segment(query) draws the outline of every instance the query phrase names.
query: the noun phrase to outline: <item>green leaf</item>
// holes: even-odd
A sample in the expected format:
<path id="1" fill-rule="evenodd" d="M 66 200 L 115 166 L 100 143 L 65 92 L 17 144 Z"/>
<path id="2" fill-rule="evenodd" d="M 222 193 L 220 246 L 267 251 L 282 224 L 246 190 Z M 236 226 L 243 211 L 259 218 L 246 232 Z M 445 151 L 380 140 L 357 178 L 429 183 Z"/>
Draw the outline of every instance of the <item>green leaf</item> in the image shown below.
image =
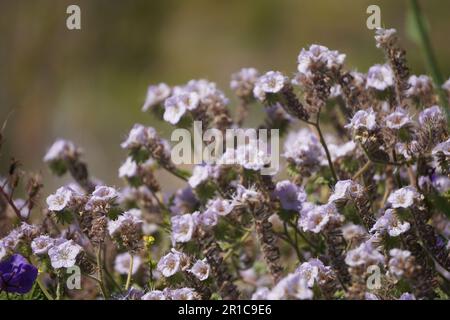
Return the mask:
<path id="1" fill-rule="evenodd" d="M 421 45 L 421 39 L 420 32 L 414 18 L 414 14 L 410 8 L 407 12 L 405 23 L 406 25 L 406 34 L 409 39 L 418 45 Z M 425 17 L 423 16 L 425 28 L 427 32 L 428 33 L 429 33 L 430 27 L 429 20 Z"/>
<path id="2" fill-rule="evenodd" d="M 438 194 L 430 194 L 428 197 L 429 201 L 430 199 L 430 204 L 439 211 L 443 213 L 449 217 L 450 219 L 450 200 L 448 197 L 442 196 Z"/>
<path id="3" fill-rule="evenodd" d="M 71 224 L 73 221 L 73 216 L 71 211 L 67 210 L 63 210 L 59 212 L 54 213 L 56 214 L 55 215 L 57 222 L 63 224 L 63 225 L 67 224 Z"/>

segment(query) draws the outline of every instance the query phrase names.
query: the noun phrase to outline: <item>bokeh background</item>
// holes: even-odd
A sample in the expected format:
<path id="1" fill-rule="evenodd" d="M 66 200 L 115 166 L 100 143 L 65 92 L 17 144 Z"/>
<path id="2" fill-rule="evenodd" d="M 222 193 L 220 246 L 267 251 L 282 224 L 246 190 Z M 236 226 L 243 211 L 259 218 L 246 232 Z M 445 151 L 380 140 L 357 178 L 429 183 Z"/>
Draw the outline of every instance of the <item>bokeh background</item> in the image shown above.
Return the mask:
<path id="1" fill-rule="evenodd" d="M 293 75 L 296 68 L 296 58 L 301 48 L 313 43 L 319 43 L 347 54 L 346 65 L 365 72 L 370 65 L 384 61 L 382 53 L 375 48 L 372 31 L 366 29 L 366 7 L 371 4 L 378 4 L 381 8 L 383 26 L 398 28 L 413 73 L 426 73 L 424 60 L 420 49 L 408 34 L 408 1 L 320 0 L 141 0 L 120 1 L 102 0 L 0 0 L 0 117 L 1 123 L 10 114 L 0 161 L 2 173 L 6 169 L 11 155 L 20 160 L 25 169 L 42 173 L 47 192 L 51 192 L 65 180 L 51 176 L 41 160 L 47 149 L 57 137 L 69 139 L 84 149 L 86 160 L 93 175 L 111 185 L 121 186 L 117 176 L 117 168 L 125 158 L 125 152 L 118 146 L 132 125 L 137 122 L 157 127 L 163 136 L 169 137 L 170 127 L 140 111 L 148 85 L 162 81 L 172 84 L 181 84 L 193 78 L 206 78 L 216 82 L 231 97 L 228 85 L 230 74 L 242 67 L 253 66 L 262 71 L 274 69 Z M 421 3 L 428 20 L 432 41 L 441 70 L 447 79 L 450 74 L 450 18 L 450 0 L 426 0 Z M 82 13 L 82 31 L 70 31 L 66 29 L 66 9 L 69 4 L 80 5 Z M 161 176 L 164 190 L 172 190 L 179 182 L 167 176 Z M 258 119 L 258 111 L 254 111 L 254 119 Z"/>

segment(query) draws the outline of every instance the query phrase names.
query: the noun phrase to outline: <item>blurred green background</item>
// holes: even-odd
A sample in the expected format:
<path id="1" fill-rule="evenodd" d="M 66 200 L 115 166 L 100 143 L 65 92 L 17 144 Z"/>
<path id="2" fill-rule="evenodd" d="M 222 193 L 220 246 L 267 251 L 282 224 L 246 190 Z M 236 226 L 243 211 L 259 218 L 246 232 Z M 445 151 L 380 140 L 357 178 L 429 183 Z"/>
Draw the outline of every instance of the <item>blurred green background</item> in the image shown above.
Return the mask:
<path id="1" fill-rule="evenodd" d="M 125 158 L 125 153 L 119 146 L 132 124 L 138 122 L 158 127 L 163 136 L 168 137 L 171 129 L 140 111 L 148 85 L 162 81 L 172 84 L 181 84 L 193 78 L 206 78 L 216 82 L 232 98 L 228 86 L 230 74 L 242 67 L 252 66 L 264 71 L 276 69 L 292 75 L 296 69 L 296 58 L 301 48 L 313 43 L 319 43 L 347 54 L 346 65 L 365 72 L 370 65 L 383 61 L 383 55 L 375 46 L 372 32 L 366 28 L 366 7 L 371 4 L 378 4 L 381 8 L 383 26 L 398 28 L 413 73 L 426 73 L 422 54 L 417 45 L 405 35 L 408 16 L 408 1 L 292 0 L 162 0 L 158 1 L 64 0 L 0 0 L 0 118 L 1 122 L 12 111 L 5 133 L 6 142 L 2 149 L 1 168 L 5 172 L 10 155 L 20 159 L 26 170 L 42 171 L 48 193 L 62 183 L 61 179 L 51 177 L 41 159 L 52 142 L 59 137 L 72 140 L 83 149 L 92 174 L 108 184 L 120 185 L 117 175 L 117 168 Z M 428 0 L 421 2 L 429 24 L 431 37 L 442 72 L 447 79 L 450 74 L 450 18 L 450 0 Z M 66 29 L 66 9 L 69 4 L 80 5 L 82 13 L 82 31 L 70 31 Z M 178 184 L 175 179 L 164 177 L 164 189 L 169 190 Z"/>

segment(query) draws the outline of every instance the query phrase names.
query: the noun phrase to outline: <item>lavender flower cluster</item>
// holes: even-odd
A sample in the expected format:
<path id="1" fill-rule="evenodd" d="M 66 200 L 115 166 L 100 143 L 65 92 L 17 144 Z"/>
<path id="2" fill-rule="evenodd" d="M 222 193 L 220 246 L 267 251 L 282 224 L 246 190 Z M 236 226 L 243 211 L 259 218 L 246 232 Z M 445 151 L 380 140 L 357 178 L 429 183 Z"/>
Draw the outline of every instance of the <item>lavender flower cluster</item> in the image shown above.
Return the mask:
<path id="1" fill-rule="evenodd" d="M 196 164 L 191 173 L 176 166 L 171 158 L 171 145 L 152 128 L 135 124 L 121 146 L 128 154 L 118 172 L 125 184 L 122 188 L 107 186 L 90 175 L 81 150 L 70 141 L 59 139 L 51 146 L 43 160 L 58 177 L 70 172 L 74 182 L 59 188 L 40 202 L 42 185 L 38 176 L 25 174 L 16 161 L 12 163 L 6 176 L 0 180 L 0 296 L 18 294 L 33 299 L 131 299 L 154 300 L 229 299 L 448 299 L 450 274 L 450 143 L 445 105 L 450 102 L 440 100 L 436 90 L 445 90 L 450 100 L 450 80 L 438 89 L 427 75 L 410 75 L 405 56 L 394 29 L 378 29 L 375 36 L 376 46 L 386 54 L 386 63 L 372 66 L 366 74 L 344 68 L 346 55 L 317 44 L 303 49 L 298 56 L 297 73 L 291 78 L 278 71 L 260 72 L 253 68 L 245 68 L 232 75 L 230 86 L 239 101 L 233 118 L 226 95 L 208 80 L 191 80 L 186 85 L 170 86 L 164 83 L 150 86 L 142 110 L 175 126 L 185 127 L 193 121 L 202 121 L 204 127 L 221 130 L 241 127 L 250 113 L 263 112 L 266 118 L 259 128 L 278 129 L 285 142 L 283 154 L 285 165 L 275 176 L 261 175 L 261 166 L 246 165 L 244 153 L 237 164 Z M 165 170 L 183 181 L 186 186 L 172 194 L 163 194 L 156 170 Z M 73 267 L 81 269 L 81 289 L 68 289 Z M 18 200 L 14 193 L 23 184 L 26 197 Z"/>

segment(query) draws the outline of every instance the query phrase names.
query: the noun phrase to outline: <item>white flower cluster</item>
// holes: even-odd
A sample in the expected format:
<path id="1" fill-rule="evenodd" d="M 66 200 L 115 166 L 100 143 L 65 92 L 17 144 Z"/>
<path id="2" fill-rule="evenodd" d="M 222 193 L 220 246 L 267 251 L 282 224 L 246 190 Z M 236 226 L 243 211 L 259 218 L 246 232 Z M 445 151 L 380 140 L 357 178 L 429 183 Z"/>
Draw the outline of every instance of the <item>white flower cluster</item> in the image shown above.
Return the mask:
<path id="1" fill-rule="evenodd" d="M 316 169 L 321 165 L 325 159 L 325 153 L 321 145 L 318 137 L 309 130 L 304 127 L 297 132 L 289 133 L 286 139 L 284 146 L 284 150 L 283 157 L 293 160 L 297 165 L 299 165 Z"/>
<path id="2" fill-rule="evenodd" d="M 344 218 L 338 212 L 333 202 L 323 205 L 317 205 L 310 203 L 305 203 L 300 213 L 300 218 L 298 223 L 299 227 L 304 231 L 310 231 L 308 232 L 318 233 L 324 230 L 329 223 L 336 222 L 341 222 Z"/>
<path id="3" fill-rule="evenodd" d="M 139 218 L 138 218 L 133 210 L 129 210 L 118 216 L 117 220 L 112 220 L 108 221 L 108 231 L 111 237 L 114 237 L 120 234 L 125 230 L 129 229 L 141 229 L 141 228 L 143 221 Z M 139 228 L 136 228 L 136 226 L 139 226 Z"/>
<path id="4" fill-rule="evenodd" d="M 422 197 L 413 186 L 408 186 L 397 190 L 390 195 L 387 200 L 391 205 L 393 209 L 398 208 L 402 208 L 406 209 L 411 207 L 413 206 L 416 199 L 421 199 Z"/>
<path id="5" fill-rule="evenodd" d="M 307 49 L 302 49 L 298 57 L 298 66 L 297 68 L 300 75 L 308 77 L 314 73 L 325 68 L 329 70 L 337 69 L 341 68 L 345 60 L 346 56 L 345 54 L 342 54 L 337 51 L 331 50 L 324 46 L 313 44 Z"/>
<path id="6" fill-rule="evenodd" d="M 179 251 L 172 249 L 171 251 L 160 259 L 157 265 L 157 269 L 163 276 L 167 278 L 172 276 L 179 272 L 184 271 L 188 272 L 194 275 L 198 280 L 203 281 L 208 280 L 210 273 L 210 267 L 206 260 L 207 259 L 197 260 L 190 268 L 191 262 L 187 255 Z"/>
<path id="7" fill-rule="evenodd" d="M 75 146 L 73 142 L 67 140 L 61 139 L 57 139 L 47 152 L 44 157 L 44 162 L 53 162 L 75 157 L 80 153 L 80 150 Z"/>
<path id="8" fill-rule="evenodd" d="M 361 128 L 365 129 L 370 131 L 375 129 L 377 127 L 376 116 L 376 112 L 374 112 L 372 108 L 370 108 L 366 110 L 360 110 L 355 113 L 349 124 L 348 123 L 345 127 L 352 130 L 353 131 L 355 131 Z"/>
<path id="9" fill-rule="evenodd" d="M 384 263 L 385 259 L 384 255 L 377 250 L 370 241 L 366 241 L 358 246 L 357 248 L 348 251 L 346 255 L 345 260 L 346 264 L 352 267 L 359 267 L 364 266 L 375 265 L 380 263 Z"/>
<path id="10" fill-rule="evenodd" d="M 171 91 L 170 87 L 166 84 L 165 83 L 161 83 L 156 85 L 151 85 L 148 87 L 146 99 L 142 109 L 144 112 L 153 107 L 160 104 L 170 95 Z"/>
<path id="11" fill-rule="evenodd" d="M 363 186 L 354 181 L 350 180 L 340 180 L 335 184 L 333 192 L 329 198 L 329 202 L 337 202 L 349 200 L 354 200 L 362 197 L 365 191 Z"/>
<path id="12" fill-rule="evenodd" d="M 392 237 L 396 237 L 402 234 L 410 229 L 410 223 L 406 221 L 402 222 L 400 220 L 393 209 L 387 209 L 384 214 L 384 215 L 379 218 L 374 225 L 370 231 L 371 232 L 386 232 Z"/>
<path id="13" fill-rule="evenodd" d="M 163 290 L 153 290 L 147 293 L 141 297 L 141 300 L 196 300 L 200 298 L 193 288 L 187 288 L 171 289 L 167 288 Z"/>
<path id="14" fill-rule="evenodd" d="M 382 91 L 394 85 L 394 75 L 392 70 L 390 66 L 386 64 L 382 65 L 377 64 L 369 68 L 367 75 L 366 82 L 366 88 L 372 88 L 377 90 Z"/>
<path id="15" fill-rule="evenodd" d="M 239 98 L 248 99 L 252 94 L 255 84 L 258 80 L 259 76 L 259 71 L 254 68 L 242 68 L 239 72 L 235 73 L 231 76 L 230 87 Z"/>
<path id="16" fill-rule="evenodd" d="M 146 145 L 153 139 L 157 138 L 157 134 L 155 129 L 151 127 L 146 127 L 140 124 L 135 124 L 129 133 L 127 139 L 120 145 L 124 149 L 129 149 L 140 148 Z"/>
<path id="17" fill-rule="evenodd" d="M 281 73 L 282 72 L 276 71 L 270 71 L 265 74 L 259 77 L 254 86 L 253 93 L 256 98 L 261 101 L 265 101 L 267 94 L 275 94 L 280 92 L 283 88 L 287 82 L 288 78 Z"/>
<path id="18" fill-rule="evenodd" d="M 303 263 L 292 273 L 281 279 L 271 290 L 266 287 L 261 287 L 256 290 L 252 297 L 252 300 L 279 300 L 296 299 L 305 300 L 314 298 L 312 289 L 315 283 L 322 284 L 329 277 L 333 277 L 333 272 L 330 267 L 326 266 L 318 259 L 312 259 L 307 262 Z"/>

